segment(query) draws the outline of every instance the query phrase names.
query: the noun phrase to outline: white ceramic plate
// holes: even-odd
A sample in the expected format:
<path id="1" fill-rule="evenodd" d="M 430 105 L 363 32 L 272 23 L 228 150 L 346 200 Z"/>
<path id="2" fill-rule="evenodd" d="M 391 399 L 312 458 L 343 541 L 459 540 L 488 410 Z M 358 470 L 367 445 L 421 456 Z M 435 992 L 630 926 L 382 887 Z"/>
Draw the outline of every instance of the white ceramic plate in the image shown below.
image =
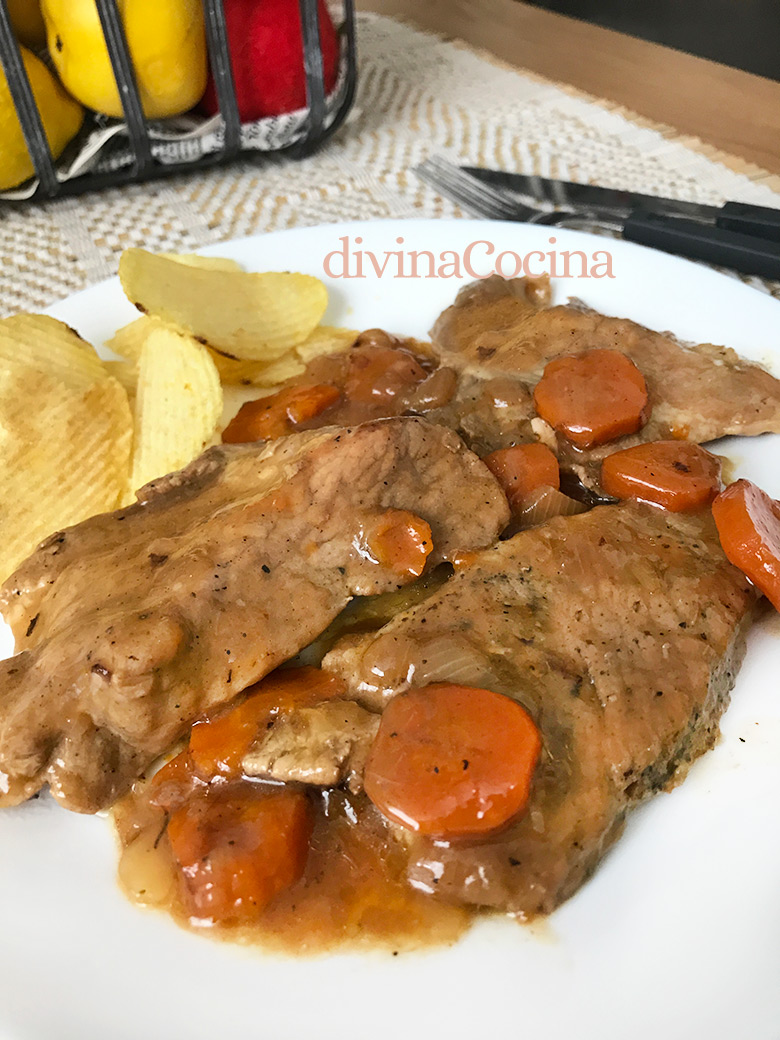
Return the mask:
<path id="1" fill-rule="evenodd" d="M 312 960 L 284 959 L 209 941 L 181 930 L 161 914 L 139 910 L 124 900 L 115 884 L 115 842 L 106 820 L 70 815 L 45 798 L 0 814 L 0 1040 L 137 1040 L 141 1037 L 210 1040 L 218 1036 L 280 1040 L 412 1037 L 543 1038 L 547 1040 L 735 1040 L 776 1040 L 780 1035 L 780 754 L 780 627 L 770 620 L 754 631 L 718 746 L 694 767 L 685 784 L 634 814 L 624 835 L 590 882 L 541 928 L 529 929 L 503 919 L 482 923 L 454 948 L 396 957 L 376 954 L 327 956 Z M 780 372 L 780 305 L 772 299 L 700 266 L 632 245 L 556 230 L 556 249 L 611 250 L 613 278 L 562 280 L 555 297 L 578 296 L 594 307 L 693 340 L 724 343 Z M 323 258 L 349 237 L 355 250 L 402 250 L 459 251 L 478 239 L 518 253 L 550 250 L 550 229 L 490 222 L 397 221 L 320 227 L 271 234 L 204 250 L 242 260 L 250 269 L 293 269 L 323 276 Z M 332 297 L 326 321 L 356 327 L 379 326 L 422 337 L 458 289 L 458 278 L 398 278 L 393 257 L 383 277 L 326 279 Z M 51 310 L 98 344 L 135 315 L 114 279 L 82 292 Z M 780 496 L 779 436 L 728 443 L 739 470 Z M 486 246 L 472 253 L 480 273 L 487 270 Z"/>

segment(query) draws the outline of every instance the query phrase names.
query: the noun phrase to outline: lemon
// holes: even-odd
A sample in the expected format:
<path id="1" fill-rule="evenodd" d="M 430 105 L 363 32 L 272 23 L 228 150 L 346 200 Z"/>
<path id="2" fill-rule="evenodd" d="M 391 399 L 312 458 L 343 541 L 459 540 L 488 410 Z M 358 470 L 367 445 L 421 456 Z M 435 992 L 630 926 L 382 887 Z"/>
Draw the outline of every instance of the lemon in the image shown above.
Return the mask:
<path id="1" fill-rule="evenodd" d="M 205 90 L 207 75 L 207 56 L 203 12 L 200 0 L 117 0 L 135 70 L 145 116 L 152 118 L 162 118 L 187 111 L 199 101 Z M 49 49 L 63 84 L 72 95 L 90 108 L 113 117 L 121 117 L 123 113 L 97 11 L 95 0 L 43 0 L 42 7 L 47 29 Z"/>
<path id="2" fill-rule="evenodd" d="M 23 46 L 21 50 L 23 60 L 53 156 L 57 158 L 82 125 L 84 114 L 80 105 L 65 93 L 61 86 L 42 62 Z M 0 64 L 0 191 L 19 185 L 33 175 L 34 170 L 11 96 L 6 77 Z"/>
<path id="3" fill-rule="evenodd" d="M 40 0 L 7 0 L 8 9 L 12 25 L 19 40 L 29 48 L 40 48 L 46 43 L 46 31 L 40 7 Z"/>

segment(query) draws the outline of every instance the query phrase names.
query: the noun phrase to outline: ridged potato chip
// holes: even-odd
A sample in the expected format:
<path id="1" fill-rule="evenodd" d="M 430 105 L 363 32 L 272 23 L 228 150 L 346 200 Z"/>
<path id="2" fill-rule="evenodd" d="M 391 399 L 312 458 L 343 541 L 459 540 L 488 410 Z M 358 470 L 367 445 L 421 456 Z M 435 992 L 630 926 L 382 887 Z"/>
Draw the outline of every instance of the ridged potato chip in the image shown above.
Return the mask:
<path id="1" fill-rule="evenodd" d="M 22 313 L 0 320 L 0 360 L 15 365 L 22 365 L 33 371 L 47 374 L 71 389 L 84 389 L 96 381 L 106 377 L 101 360 L 93 348 L 72 329 L 62 322 L 44 315 Z"/>
<path id="2" fill-rule="evenodd" d="M 224 354 L 236 359 L 270 361 L 305 340 L 321 320 L 327 305 L 327 292 L 322 282 L 311 276 L 287 272 L 250 273 L 219 270 L 204 270 L 138 249 L 124 251 L 120 261 L 119 274 L 123 289 L 132 303 L 145 314 L 158 318 Z"/>
<path id="3" fill-rule="evenodd" d="M 145 342 L 141 353 L 135 405 L 135 442 L 133 452 L 131 488 L 137 490 L 150 481 L 184 466 L 200 454 L 214 436 L 222 411 L 222 391 L 217 370 L 208 350 L 191 338 L 166 328 L 152 329 Z"/>
<path id="4" fill-rule="evenodd" d="M 351 329 L 329 326 L 317 326 L 304 341 L 296 346 L 295 353 L 304 365 L 315 357 L 348 349 L 358 337 L 359 333 Z"/>
<path id="5" fill-rule="evenodd" d="M 328 326 L 317 326 L 304 341 L 273 361 L 245 361 L 227 357 L 215 351 L 210 351 L 222 382 L 229 385 L 271 387 L 301 374 L 306 364 L 315 357 L 347 349 L 360 333 L 350 329 Z M 130 360 L 138 361 L 146 338 L 153 329 L 170 327 L 157 318 L 142 316 L 120 329 L 106 344 L 115 353 Z"/>
<path id="6" fill-rule="evenodd" d="M 143 316 L 120 328 L 105 345 L 115 353 L 131 361 L 137 362 L 140 358 L 141 352 L 145 341 L 152 329 L 166 327 L 164 323 L 155 319 Z"/>
<path id="7" fill-rule="evenodd" d="M 4 581 L 44 538 L 58 530 L 119 506 L 127 488 L 132 440 L 132 419 L 125 390 L 105 373 L 85 389 L 63 384 L 56 376 L 0 358 L 0 578 Z"/>
<path id="8" fill-rule="evenodd" d="M 350 347 L 359 334 L 354 330 L 329 326 L 317 326 L 307 338 L 288 353 L 271 362 L 237 361 L 214 352 L 213 357 L 223 383 L 231 385 L 252 385 L 265 388 L 274 386 L 303 373 L 306 364 L 315 357 L 340 351 Z"/>
<path id="9" fill-rule="evenodd" d="M 131 403 L 133 402 L 136 394 L 139 372 L 138 365 L 130 361 L 104 361 L 103 364 L 107 374 L 117 380 L 126 392 Z"/>
<path id="10" fill-rule="evenodd" d="M 266 387 L 275 385 L 303 372 L 305 366 L 297 359 L 296 352 L 291 351 L 270 362 L 237 360 L 209 350 L 222 382 L 231 385 L 257 386 Z M 106 346 L 129 361 L 139 361 L 145 340 L 154 329 L 173 329 L 158 319 L 144 316 L 118 330 Z"/>
<path id="11" fill-rule="evenodd" d="M 303 373 L 305 367 L 291 351 L 270 362 L 246 361 L 235 360 L 211 351 L 211 354 L 223 383 L 229 385 L 269 387 Z"/>
<path id="12" fill-rule="evenodd" d="M 234 260 L 228 258 L 204 256 L 193 254 L 162 253 L 158 255 L 175 260 L 180 263 L 205 270 L 240 271 L 244 270 L 241 264 Z"/>

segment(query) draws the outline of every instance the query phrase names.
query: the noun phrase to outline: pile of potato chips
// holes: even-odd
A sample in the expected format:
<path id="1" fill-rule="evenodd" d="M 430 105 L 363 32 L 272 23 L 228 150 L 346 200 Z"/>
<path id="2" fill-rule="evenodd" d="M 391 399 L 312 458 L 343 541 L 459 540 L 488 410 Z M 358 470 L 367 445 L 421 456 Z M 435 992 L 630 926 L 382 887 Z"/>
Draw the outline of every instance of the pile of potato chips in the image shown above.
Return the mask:
<path id="1" fill-rule="evenodd" d="M 121 256 L 120 279 L 126 295 L 145 316 L 119 330 L 106 345 L 125 361 L 104 361 L 73 329 L 50 317 L 22 313 L 0 321 L 0 581 L 4 581 L 43 539 L 57 530 L 132 501 L 141 486 L 190 462 L 215 440 L 223 419 L 223 392 L 229 388 L 245 387 L 249 396 L 258 396 L 301 372 L 313 356 L 348 348 L 356 332 L 319 325 L 327 305 L 326 287 L 313 276 L 284 272 L 248 273 L 232 260 L 194 256 L 158 255 L 132 248 Z"/>

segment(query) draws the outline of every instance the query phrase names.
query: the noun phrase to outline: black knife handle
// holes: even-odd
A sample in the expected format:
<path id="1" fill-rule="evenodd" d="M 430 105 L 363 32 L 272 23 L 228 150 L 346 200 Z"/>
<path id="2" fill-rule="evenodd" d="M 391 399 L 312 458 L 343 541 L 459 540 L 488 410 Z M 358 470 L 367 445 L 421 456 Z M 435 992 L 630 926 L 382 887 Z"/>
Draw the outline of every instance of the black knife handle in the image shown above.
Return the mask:
<path id="1" fill-rule="evenodd" d="M 717 226 L 723 229 L 750 235 L 776 242 L 780 242 L 780 209 L 767 208 L 744 203 L 728 202 L 721 209 L 720 214 L 716 219 Z"/>
<path id="2" fill-rule="evenodd" d="M 623 238 L 632 242 L 725 267 L 744 273 L 780 280 L 780 244 L 733 231 L 700 223 L 638 210 L 632 213 L 623 225 Z"/>

